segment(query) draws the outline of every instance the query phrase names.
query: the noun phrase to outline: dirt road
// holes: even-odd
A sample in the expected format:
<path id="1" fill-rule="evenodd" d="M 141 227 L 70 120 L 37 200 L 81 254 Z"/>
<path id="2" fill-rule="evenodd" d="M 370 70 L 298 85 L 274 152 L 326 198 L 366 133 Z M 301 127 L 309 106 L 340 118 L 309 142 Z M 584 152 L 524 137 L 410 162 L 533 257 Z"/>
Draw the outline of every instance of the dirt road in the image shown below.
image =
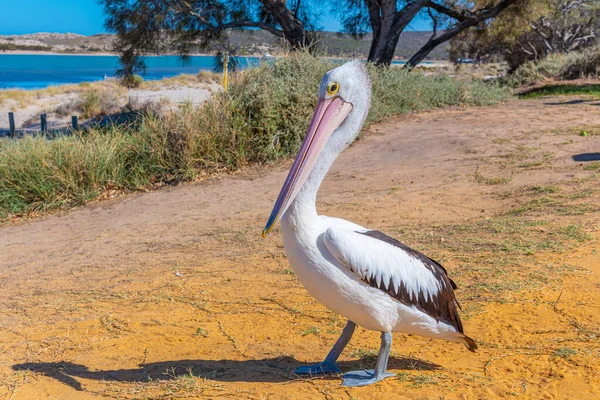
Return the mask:
<path id="1" fill-rule="evenodd" d="M 441 261 L 458 285 L 465 331 L 479 343 L 479 352 L 471 354 L 461 345 L 396 334 L 389 369 L 398 376 L 368 388 L 342 389 L 338 375 L 304 380 L 292 373 L 298 364 L 322 360 L 346 322 L 314 301 L 296 279 L 287 262 L 278 230 L 266 241 L 259 236 L 290 164 L 249 168 L 237 174 L 212 178 L 206 181 L 92 204 L 88 207 L 0 228 L 0 399 L 195 398 L 286 399 L 486 399 L 495 398 L 600 399 L 600 247 L 598 243 L 600 184 L 600 102 L 585 98 L 556 98 L 521 100 L 495 107 L 450 109 L 412 115 L 374 126 L 335 163 L 320 192 L 319 209 L 323 214 L 345 218 L 385 232 Z M 377 352 L 379 334 L 359 329 L 340 360 L 342 371 L 373 365 Z"/>

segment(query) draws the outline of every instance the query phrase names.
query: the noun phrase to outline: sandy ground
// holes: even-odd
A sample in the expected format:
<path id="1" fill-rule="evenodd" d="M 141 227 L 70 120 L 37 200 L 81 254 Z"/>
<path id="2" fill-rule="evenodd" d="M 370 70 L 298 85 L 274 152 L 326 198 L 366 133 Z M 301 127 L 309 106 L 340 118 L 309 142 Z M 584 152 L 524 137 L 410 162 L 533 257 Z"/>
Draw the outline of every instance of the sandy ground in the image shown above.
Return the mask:
<path id="1" fill-rule="evenodd" d="M 158 90 L 130 90 L 128 96 L 141 103 L 149 101 L 158 101 L 163 98 L 168 100 L 175 104 L 180 104 L 189 103 L 195 105 L 199 105 L 203 103 L 212 96 L 213 90 L 220 90 L 221 86 L 217 84 L 211 85 L 202 85 L 206 87 L 183 87 L 165 88 Z"/>
<path id="2" fill-rule="evenodd" d="M 375 125 L 336 162 L 319 195 L 319 211 L 384 231 L 441 261 L 458 285 L 465 331 L 480 344 L 475 355 L 461 345 L 395 334 L 389 370 L 397 376 L 369 388 L 341 388 L 339 375 L 305 379 L 291 373 L 300 364 L 322 360 L 346 322 L 311 298 L 289 268 L 278 229 L 265 241 L 259 236 L 290 163 L 247 169 L 237 174 L 103 202 L 61 214 L 5 226 L 0 231 L 0 399 L 190 398 L 297 399 L 491 399 L 495 398 L 600 399 L 600 245 L 597 241 L 600 192 L 599 136 L 580 136 L 581 130 L 598 126 L 598 102 L 583 97 L 516 101 L 496 107 L 437 110 Z M 359 329 L 339 361 L 343 371 L 373 366 L 380 334 Z"/>
<path id="3" fill-rule="evenodd" d="M 0 133 L 7 133 L 9 128 L 8 112 L 14 112 L 15 124 L 17 128 L 29 129 L 35 131 L 40 131 L 40 114 L 47 113 L 49 128 L 57 128 L 71 124 L 71 115 L 61 117 L 55 114 L 54 110 L 61 105 L 73 101 L 78 95 L 74 93 L 67 94 L 46 95 L 36 98 L 33 102 L 23 107 L 16 101 L 8 100 L 0 105 Z M 214 83 L 199 83 L 193 86 L 167 85 L 157 90 L 130 89 L 125 96 L 119 99 L 122 107 L 129 102 L 140 105 L 150 102 L 159 103 L 165 100 L 173 107 L 185 104 L 200 105 L 210 98 L 215 91 L 221 90 L 221 85 Z"/>

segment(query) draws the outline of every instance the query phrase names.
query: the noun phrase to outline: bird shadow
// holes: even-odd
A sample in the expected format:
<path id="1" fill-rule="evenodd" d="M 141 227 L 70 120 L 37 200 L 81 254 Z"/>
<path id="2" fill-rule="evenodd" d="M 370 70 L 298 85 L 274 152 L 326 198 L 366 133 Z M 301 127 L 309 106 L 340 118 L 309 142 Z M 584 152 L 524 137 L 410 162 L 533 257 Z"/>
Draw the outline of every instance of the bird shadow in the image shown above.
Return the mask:
<path id="1" fill-rule="evenodd" d="M 583 162 L 600 161 L 600 153 L 580 153 L 582 154 L 577 154 L 572 156 L 572 159 L 575 161 Z"/>
<path id="2" fill-rule="evenodd" d="M 275 358 L 252 360 L 182 360 L 148 363 L 132 369 L 92 370 L 87 366 L 70 362 L 47 362 L 15 364 L 11 368 L 16 371 L 28 371 L 44 375 L 54 379 L 77 390 L 84 390 L 81 383 L 76 378 L 91 380 L 124 382 L 171 381 L 191 376 L 224 382 L 254 382 L 273 383 L 305 379 L 306 377 L 292 373 L 301 363 L 292 357 L 283 356 Z M 411 358 L 390 357 L 387 369 L 396 370 L 439 370 L 442 366 L 422 360 Z M 357 360 L 339 362 L 338 365 L 343 372 L 358 368 L 373 367 L 375 359 L 369 355 Z M 336 379 L 338 375 L 325 375 L 325 379 Z"/>

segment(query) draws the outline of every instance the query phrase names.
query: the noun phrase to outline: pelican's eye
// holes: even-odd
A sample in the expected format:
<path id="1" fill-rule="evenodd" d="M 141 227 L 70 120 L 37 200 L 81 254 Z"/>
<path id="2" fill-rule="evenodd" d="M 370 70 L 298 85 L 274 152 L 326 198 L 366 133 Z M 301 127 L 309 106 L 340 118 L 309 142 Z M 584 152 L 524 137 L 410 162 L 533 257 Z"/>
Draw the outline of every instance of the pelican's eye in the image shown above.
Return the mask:
<path id="1" fill-rule="evenodd" d="M 339 90 L 339 83 L 335 82 L 334 82 L 330 84 L 329 85 L 327 88 L 327 93 L 330 95 L 335 95 Z"/>

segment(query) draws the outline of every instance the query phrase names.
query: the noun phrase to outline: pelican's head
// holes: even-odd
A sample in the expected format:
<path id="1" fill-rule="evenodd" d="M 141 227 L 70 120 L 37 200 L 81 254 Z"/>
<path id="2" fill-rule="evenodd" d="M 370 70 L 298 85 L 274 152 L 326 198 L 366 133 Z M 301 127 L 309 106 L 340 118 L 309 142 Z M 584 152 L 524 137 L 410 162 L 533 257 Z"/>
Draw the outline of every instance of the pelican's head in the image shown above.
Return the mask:
<path id="1" fill-rule="evenodd" d="M 323 78 L 319 90 L 319 98 L 315 111 L 300 149 L 283 186 L 262 235 L 266 237 L 281 218 L 296 196 L 309 176 L 317 160 L 326 147 L 328 151 L 323 156 L 335 157 L 357 137 L 366 118 L 370 106 L 371 90 L 371 82 L 365 65 L 361 62 L 356 60 L 344 64 L 326 73 Z"/>

